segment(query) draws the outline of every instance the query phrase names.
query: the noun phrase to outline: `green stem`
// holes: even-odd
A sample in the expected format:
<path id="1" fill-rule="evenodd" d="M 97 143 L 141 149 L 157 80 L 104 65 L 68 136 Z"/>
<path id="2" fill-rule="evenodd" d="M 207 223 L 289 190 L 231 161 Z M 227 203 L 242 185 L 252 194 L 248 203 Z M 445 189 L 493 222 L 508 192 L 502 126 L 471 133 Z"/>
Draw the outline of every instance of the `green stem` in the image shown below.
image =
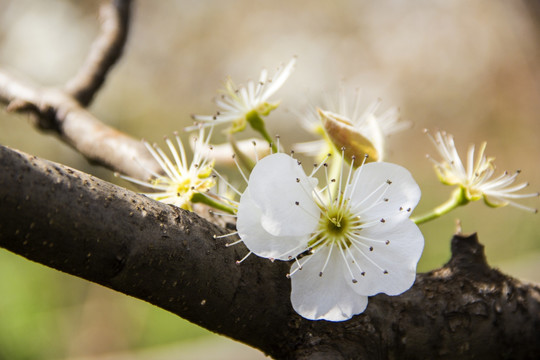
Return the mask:
<path id="1" fill-rule="evenodd" d="M 238 146 L 234 137 L 233 134 L 229 134 L 228 138 L 234 153 L 236 156 L 240 165 L 244 167 L 248 174 L 252 171 L 256 163 L 253 161 L 243 152 L 241 150 Z M 256 151 L 255 147 L 254 147 L 253 151 Z"/>
<path id="2" fill-rule="evenodd" d="M 456 208 L 460 206 L 466 205 L 469 201 L 465 195 L 464 189 L 460 187 L 454 191 L 450 199 L 444 203 L 438 206 L 430 212 L 417 217 L 413 217 L 410 219 L 418 225 L 428 222 L 448 213 Z"/>
<path id="3" fill-rule="evenodd" d="M 236 214 L 236 208 L 233 207 L 222 202 L 220 202 L 204 194 L 200 193 L 195 193 L 192 197 L 191 202 L 194 203 L 203 203 L 210 206 L 214 208 L 225 212 L 232 215 Z"/>
<path id="4" fill-rule="evenodd" d="M 252 111 L 245 116 L 250 125 L 253 129 L 261 134 L 264 139 L 268 142 L 272 149 L 272 153 L 277 153 L 278 149 L 275 142 L 272 138 L 268 133 L 266 129 L 265 124 L 258 112 Z"/>

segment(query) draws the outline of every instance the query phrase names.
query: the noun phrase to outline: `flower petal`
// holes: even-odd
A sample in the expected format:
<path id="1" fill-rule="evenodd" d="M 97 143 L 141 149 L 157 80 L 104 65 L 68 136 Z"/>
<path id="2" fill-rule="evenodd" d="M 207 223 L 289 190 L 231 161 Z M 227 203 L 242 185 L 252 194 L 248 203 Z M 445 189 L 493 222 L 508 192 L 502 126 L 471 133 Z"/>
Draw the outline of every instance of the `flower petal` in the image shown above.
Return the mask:
<path id="1" fill-rule="evenodd" d="M 418 227 L 413 221 L 403 218 L 391 218 L 384 223 L 361 230 L 361 234 L 365 239 L 361 240 L 365 245 L 350 246 L 352 256 L 349 257 L 351 270 L 358 281 L 353 288 L 359 294 L 370 296 L 383 292 L 389 295 L 398 295 L 409 289 L 415 281 L 416 273 L 416 267 L 422 253 L 424 244 L 424 238 Z M 358 266 L 352 263 L 353 256 Z"/>
<path id="2" fill-rule="evenodd" d="M 408 217 L 419 202 L 421 196 L 421 192 L 419 187 L 408 170 L 401 166 L 389 163 L 379 162 L 365 164 L 355 171 L 352 182 L 347 188 L 347 194 L 344 195 L 351 198 L 351 205 L 356 213 L 366 221 L 372 220 L 385 219 L 393 216 Z"/>
<path id="3" fill-rule="evenodd" d="M 303 236 L 313 232 L 319 220 L 320 211 L 312 197 L 313 189 L 315 185 L 314 179 L 307 177 L 302 168 L 295 159 L 285 154 L 277 153 L 266 157 L 259 161 L 251 173 L 248 187 L 252 201 L 258 206 L 261 212 L 261 224 L 266 231 L 275 236 Z"/>
<path id="4" fill-rule="evenodd" d="M 330 254 L 331 246 L 325 246 L 309 257 L 302 269 L 295 272 L 291 277 L 292 285 L 291 302 L 296 312 L 306 319 L 315 320 L 343 321 L 350 319 L 353 315 L 361 313 L 365 310 L 368 302 L 367 296 L 358 295 L 352 288 L 352 278 L 343 276 L 343 271 L 346 271 L 346 266 L 340 254 L 338 249 L 334 248 Z M 323 268 L 328 256 L 331 256 L 323 275 L 318 275 Z M 294 263 L 292 271 L 298 266 Z"/>
<path id="5" fill-rule="evenodd" d="M 240 237 L 249 250 L 261 257 L 284 260 L 290 260 L 289 256 L 293 257 L 306 250 L 309 238 L 309 234 L 302 236 L 275 236 L 266 231 L 261 225 L 261 210 L 252 200 L 248 188 L 241 197 L 238 212 L 237 230 Z"/>

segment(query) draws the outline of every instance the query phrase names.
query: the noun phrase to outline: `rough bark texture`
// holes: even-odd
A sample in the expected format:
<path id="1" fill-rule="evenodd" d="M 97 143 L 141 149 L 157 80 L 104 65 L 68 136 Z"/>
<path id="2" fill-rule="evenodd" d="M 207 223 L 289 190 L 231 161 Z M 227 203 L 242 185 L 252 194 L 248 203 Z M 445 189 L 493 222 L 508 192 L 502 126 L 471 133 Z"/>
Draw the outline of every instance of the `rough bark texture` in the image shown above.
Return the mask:
<path id="1" fill-rule="evenodd" d="M 282 262 L 274 263 L 252 256 L 239 266 L 234 263 L 247 252 L 242 246 L 226 248 L 223 241 L 212 236 L 228 232 L 191 213 L 159 203 L 75 170 L 6 148 L 0 147 L 0 246 L 34 261 L 103 285 L 159 306 L 206 328 L 253 346 L 276 358 L 305 359 L 421 359 L 430 358 L 453 359 L 533 359 L 540 351 L 540 288 L 530 285 L 525 285 L 489 267 L 476 236 L 455 235 L 452 241 L 452 259 L 441 269 L 418 275 L 415 285 L 403 295 L 392 297 L 381 295 L 372 297 L 365 312 L 345 322 L 308 321 L 296 315 L 289 304 L 290 282 L 285 278 L 289 265 Z"/>
<path id="2" fill-rule="evenodd" d="M 285 277 L 290 265 L 281 261 L 274 263 L 252 256 L 239 266 L 234 263 L 248 252 L 242 245 L 226 248 L 223 241 L 213 235 L 229 232 L 191 213 L 152 200 L 78 171 L 0 146 L 0 247 L 45 265 L 108 287 L 154 304 L 208 329 L 253 346 L 276 358 L 291 359 L 535 359 L 540 352 L 540 288 L 530 285 L 525 285 L 489 267 L 475 235 L 456 235 L 452 240 L 452 259 L 441 269 L 417 276 L 416 284 L 404 294 L 394 297 L 380 295 L 371 297 L 366 312 L 345 322 L 308 321 L 297 315 L 290 306 L 290 282 Z M 148 169 L 159 171 L 159 167 L 139 142 L 96 119 L 86 108 L 103 83 L 109 71 L 121 55 L 127 34 L 131 0 L 116 0 L 104 5 L 102 30 L 85 63 L 75 77 L 63 87 L 42 88 L 0 70 L 0 100 L 10 111 L 31 114 L 38 128 L 48 130 L 93 162 L 134 177 L 145 178 L 149 173 L 131 160 L 135 157 Z"/>

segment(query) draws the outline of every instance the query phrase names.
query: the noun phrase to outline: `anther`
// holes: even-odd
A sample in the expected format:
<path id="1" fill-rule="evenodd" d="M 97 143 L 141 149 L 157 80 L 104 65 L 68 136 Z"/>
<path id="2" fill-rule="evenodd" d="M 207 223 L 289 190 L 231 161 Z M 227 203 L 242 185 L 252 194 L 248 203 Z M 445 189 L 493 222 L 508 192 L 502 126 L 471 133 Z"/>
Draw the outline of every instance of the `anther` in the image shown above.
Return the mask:
<path id="1" fill-rule="evenodd" d="M 375 249 L 371 246 L 370 245 L 369 251 L 373 251 Z"/>
<path id="2" fill-rule="evenodd" d="M 297 205 L 298 207 L 299 203 L 298 201 L 297 201 L 295 201 L 295 205 Z"/>
<path id="3" fill-rule="evenodd" d="M 386 183 L 389 185 L 392 184 L 392 181 L 388 179 L 387 181 L 386 179 Z"/>
<path id="4" fill-rule="evenodd" d="M 362 276 L 365 276 L 366 273 L 363 271 L 361 273 Z"/>
<path id="5" fill-rule="evenodd" d="M 297 160 L 297 164 L 300 165 L 301 165 L 301 161 Z"/>
<path id="6" fill-rule="evenodd" d="M 385 242 L 386 245 L 389 245 L 390 243 L 389 239 L 388 241 L 387 239 Z"/>
<path id="7" fill-rule="evenodd" d="M 352 279 L 352 283 L 356 284 L 358 281 L 356 279 Z"/>
<path id="8" fill-rule="evenodd" d="M 381 218 L 380 222 L 383 223 L 387 222 L 386 221 L 384 218 Z"/>
<path id="9" fill-rule="evenodd" d="M 296 182 L 299 183 L 300 181 L 300 179 L 298 178 L 296 178 Z"/>
<path id="10" fill-rule="evenodd" d="M 322 270 L 319 274 L 319 277 L 322 277 L 323 273 Z"/>
<path id="11" fill-rule="evenodd" d="M 330 181 L 334 183 L 335 181 L 336 183 L 336 179 L 335 178 L 330 180 Z"/>
<path id="12" fill-rule="evenodd" d="M 383 201 L 387 202 L 390 200 L 388 198 L 384 198 Z"/>
<path id="13" fill-rule="evenodd" d="M 385 274 L 388 274 L 388 272 L 389 271 L 385 270 L 384 269 L 383 274 L 387 275 Z"/>

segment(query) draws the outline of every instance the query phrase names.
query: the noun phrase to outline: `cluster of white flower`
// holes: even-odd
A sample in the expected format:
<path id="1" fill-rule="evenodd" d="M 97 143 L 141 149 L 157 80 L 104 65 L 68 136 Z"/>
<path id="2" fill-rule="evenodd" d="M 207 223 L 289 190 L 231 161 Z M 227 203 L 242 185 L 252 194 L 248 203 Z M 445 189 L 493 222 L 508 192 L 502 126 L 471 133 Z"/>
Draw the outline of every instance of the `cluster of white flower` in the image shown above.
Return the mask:
<path id="1" fill-rule="evenodd" d="M 166 139 L 173 161 L 157 146 L 145 145 L 162 169 L 162 173 L 153 173 L 148 182 L 121 176 L 126 179 L 156 191 L 145 195 L 192 211 L 192 203 L 201 202 L 237 217 L 237 234 L 245 245 L 252 254 L 272 260 L 291 261 L 290 278 L 292 282 L 291 303 L 296 312 L 305 318 L 315 320 L 344 321 L 365 310 L 369 297 L 381 293 L 397 296 L 409 289 L 415 281 L 417 264 L 423 251 L 424 239 L 417 225 L 440 216 L 461 205 L 481 199 L 491 206 L 510 205 L 532 211 L 536 211 L 513 200 L 539 195 L 517 193 L 528 184 L 512 185 L 518 175 L 505 173 L 494 179 L 493 159 L 484 157 L 485 143 L 474 162 L 474 146 L 469 149 L 465 168 L 456 150 L 452 136 L 439 132 L 430 137 L 442 158 L 441 162 L 432 159 L 441 182 L 458 187 L 449 201 L 422 217 L 409 218 L 421 197 L 420 189 L 408 170 L 398 165 L 384 162 L 387 136 L 408 127 L 408 122 L 399 120 L 397 109 L 392 108 L 381 115 L 375 115 L 381 101 L 374 102 L 362 113 L 357 92 L 352 102 L 342 92 L 337 105 L 328 104 L 314 110 L 303 122 L 322 139 L 306 143 L 296 144 L 294 148 L 319 159 L 313 172 L 307 176 L 298 160 L 281 152 L 268 133 L 262 118 L 278 107 L 279 102 L 269 102 L 269 98 L 281 87 L 290 75 L 296 62 L 294 58 L 270 77 L 265 69 L 257 81 L 238 87 L 229 79 L 221 97 L 215 101 L 220 110 L 213 116 L 192 116 L 199 123 L 188 130 L 198 128 L 199 134 L 193 145 L 193 160 L 188 164 L 185 148 L 176 134 L 178 150 L 170 139 Z M 243 192 L 234 190 L 240 197 L 239 202 L 222 191 L 210 192 L 213 187 L 234 189 L 214 168 L 215 160 L 209 144 L 213 127 L 220 124 L 230 124 L 229 132 L 230 148 L 237 156 L 234 160 L 247 184 Z M 243 152 L 243 143 L 234 141 L 233 134 L 244 130 L 248 124 L 269 143 L 268 151 L 253 148 L 255 162 Z M 205 128 L 211 128 L 209 134 L 205 136 Z M 246 176 L 239 163 L 249 172 Z"/>
<path id="2" fill-rule="evenodd" d="M 273 154 L 261 160 L 252 171 L 247 188 L 241 198 L 238 210 L 238 234 L 248 248 L 257 255 L 271 259 L 290 260 L 308 252 L 302 259 L 295 262 L 290 273 L 292 284 L 291 302 L 295 310 L 306 319 L 341 321 L 363 312 L 367 305 L 367 297 L 382 292 L 391 295 L 400 294 L 411 287 L 415 279 L 416 265 L 422 252 L 424 242 L 423 237 L 417 226 L 408 217 L 420 199 L 420 189 L 408 171 L 401 166 L 382 162 L 365 164 L 354 171 L 350 170 L 346 179 L 332 179 L 322 188 L 316 188 L 317 179 L 306 175 L 298 161 L 285 154 Z"/>

